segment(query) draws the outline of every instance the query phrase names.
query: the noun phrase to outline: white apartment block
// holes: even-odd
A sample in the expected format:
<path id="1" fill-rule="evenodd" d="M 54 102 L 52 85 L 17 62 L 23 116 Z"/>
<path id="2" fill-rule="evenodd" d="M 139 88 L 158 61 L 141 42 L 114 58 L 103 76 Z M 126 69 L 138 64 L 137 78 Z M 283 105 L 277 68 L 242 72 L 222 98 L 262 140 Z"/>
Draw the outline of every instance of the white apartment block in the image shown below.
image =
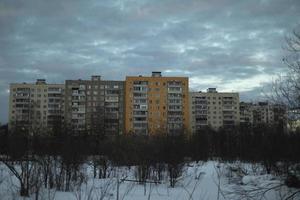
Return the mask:
<path id="1" fill-rule="evenodd" d="M 205 92 L 190 92 L 190 120 L 191 130 L 193 134 L 198 130 L 204 127 L 209 126 L 214 129 L 217 130 L 222 127 L 231 127 L 237 125 L 239 125 L 240 121 L 239 100 L 239 93 L 231 93 L 217 92 L 216 88 L 210 88 Z"/>
<path id="2" fill-rule="evenodd" d="M 47 84 L 45 79 L 39 79 L 34 83 L 14 83 L 10 84 L 9 111 L 9 129 L 13 130 L 14 128 L 25 129 L 29 130 L 30 133 L 46 131 L 53 128 L 53 127 L 63 123 L 64 119 L 64 84 Z"/>

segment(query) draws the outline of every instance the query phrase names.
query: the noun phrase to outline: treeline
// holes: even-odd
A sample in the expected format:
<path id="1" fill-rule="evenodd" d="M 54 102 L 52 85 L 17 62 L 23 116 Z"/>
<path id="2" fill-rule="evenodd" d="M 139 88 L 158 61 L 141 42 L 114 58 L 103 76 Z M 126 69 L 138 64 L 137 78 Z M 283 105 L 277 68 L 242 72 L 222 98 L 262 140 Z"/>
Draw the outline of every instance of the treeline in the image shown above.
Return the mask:
<path id="1" fill-rule="evenodd" d="M 75 159 L 80 156 L 101 155 L 105 155 L 113 162 L 119 165 L 132 165 L 144 162 L 151 162 L 155 163 L 164 162 L 178 162 L 185 159 L 198 160 L 204 160 L 217 158 L 227 160 L 258 161 L 268 161 L 273 162 L 280 161 L 299 162 L 300 158 L 300 132 L 286 133 L 279 127 L 263 124 L 254 127 L 250 126 L 242 126 L 229 129 L 221 129 L 217 131 L 207 128 L 198 131 L 195 135 L 179 134 L 176 136 L 151 136 L 153 137 L 129 135 L 118 136 L 111 138 L 105 138 L 98 136 L 93 136 L 84 134 L 73 136 L 70 134 L 58 134 L 51 136 L 30 136 L 21 133 L 5 134 L 0 136 L 0 154 L 7 155 L 12 159 L 18 159 L 28 154 L 35 155 L 56 155 Z"/>
<path id="2" fill-rule="evenodd" d="M 87 179 L 86 174 L 82 171 L 84 163 L 92 166 L 94 178 L 108 178 L 120 166 L 135 167 L 135 182 L 144 183 L 148 182 L 159 183 L 167 177 L 170 186 L 174 188 L 181 174 L 185 163 L 192 161 L 205 161 L 209 159 L 217 159 L 223 161 L 242 161 L 254 163 L 261 163 L 266 173 L 274 173 L 287 177 L 287 185 L 298 186 L 300 182 L 296 175 L 300 173 L 299 169 L 290 169 L 300 162 L 300 132 L 287 133 L 280 127 L 265 125 L 260 125 L 255 127 L 245 126 L 223 129 L 216 131 L 208 128 L 200 130 L 195 135 L 179 134 L 175 136 L 154 136 L 150 137 L 130 135 L 106 138 L 102 136 L 93 136 L 84 134 L 75 136 L 67 132 L 54 135 L 42 136 L 29 136 L 21 132 L 0 134 L 0 159 L 16 177 L 20 183 L 20 196 L 28 196 L 32 194 L 39 195 L 41 186 L 62 191 L 70 191 L 79 186 Z"/>

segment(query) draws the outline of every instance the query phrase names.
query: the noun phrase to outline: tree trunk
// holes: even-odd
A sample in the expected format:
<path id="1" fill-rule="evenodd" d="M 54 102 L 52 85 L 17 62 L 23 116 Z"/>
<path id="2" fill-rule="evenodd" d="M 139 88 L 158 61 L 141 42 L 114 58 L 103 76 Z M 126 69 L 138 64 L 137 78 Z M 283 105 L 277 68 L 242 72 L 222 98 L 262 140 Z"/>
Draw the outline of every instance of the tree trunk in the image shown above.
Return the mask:
<path id="1" fill-rule="evenodd" d="M 29 197 L 29 192 L 28 187 L 25 187 L 25 185 L 21 183 L 20 194 L 20 196 L 25 197 Z"/>

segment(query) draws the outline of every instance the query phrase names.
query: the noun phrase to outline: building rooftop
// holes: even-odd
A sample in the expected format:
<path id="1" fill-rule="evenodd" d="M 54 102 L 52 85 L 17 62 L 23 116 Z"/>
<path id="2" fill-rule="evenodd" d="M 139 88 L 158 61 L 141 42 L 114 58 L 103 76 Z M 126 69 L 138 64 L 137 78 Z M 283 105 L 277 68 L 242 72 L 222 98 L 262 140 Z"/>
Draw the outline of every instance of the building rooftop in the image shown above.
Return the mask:
<path id="1" fill-rule="evenodd" d="M 216 88 L 208 88 L 207 91 L 209 93 L 217 93 L 217 92 Z"/>

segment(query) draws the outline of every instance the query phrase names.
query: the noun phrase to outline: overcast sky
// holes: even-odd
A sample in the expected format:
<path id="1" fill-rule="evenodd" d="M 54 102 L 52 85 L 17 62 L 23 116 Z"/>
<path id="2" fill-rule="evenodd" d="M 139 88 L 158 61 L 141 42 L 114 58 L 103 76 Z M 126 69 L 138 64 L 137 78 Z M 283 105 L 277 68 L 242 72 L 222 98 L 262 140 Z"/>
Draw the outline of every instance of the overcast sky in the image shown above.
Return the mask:
<path id="1" fill-rule="evenodd" d="M 271 82 L 276 75 L 285 72 L 285 67 L 282 63 L 284 36 L 300 23 L 300 0 L 135 0 L 109 0 L 0 0 L 0 122 L 7 122 L 8 114 L 8 106 L 9 82 L 33 82 L 38 78 L 46 78 L 48 82 L 63 83 L 65 79 L 87 79 L 93 74 L 102 75 L 103 79 L 124 80 L 126 75 L 148 75 L 153 71 L 162 71 L 164 76 L 188 76 L 190 81 L 190 88 L 194 90 L 204 90 L 208 87 L 217 87 L 219 91 L 234 91 L 241 92 L 241 99 L 255 100 L 260 94 L 261 88 Z"/>

